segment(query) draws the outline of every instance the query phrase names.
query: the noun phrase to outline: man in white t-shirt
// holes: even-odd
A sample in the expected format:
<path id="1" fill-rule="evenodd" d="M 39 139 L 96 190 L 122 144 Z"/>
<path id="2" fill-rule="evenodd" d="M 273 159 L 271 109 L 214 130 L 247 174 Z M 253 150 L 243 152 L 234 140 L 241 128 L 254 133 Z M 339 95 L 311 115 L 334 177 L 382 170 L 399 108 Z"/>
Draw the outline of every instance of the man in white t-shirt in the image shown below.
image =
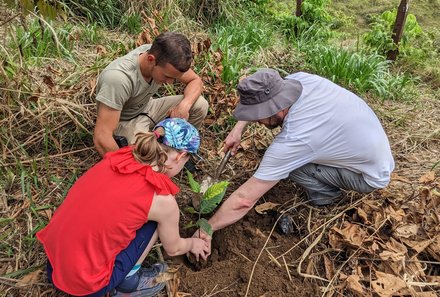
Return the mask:
<path id="1" fill-rule="evenodd" d="M 283 80 L 277 71 L 265 68 L 242 80 L 238 86 L 240 101 L 234 112 L 234 116 L 238 121 L 225 140 L 225 150 L 231 149 L 234 155 L 240 144 L 241 136 L 248 122 L 257 122 L 269 128 L 282 127 L 281 131 L 275 138 L 266 151 L 257 171 L 227 199 L 209 221 L 215 231 L 234 223 L 243 217 L 253 207 L 260 197 L 277 184 L 282 179 L 289 178 L 304 188 L 308 198 L 314 205 L 326 205 L 339 201 L 342 194 L 341 189 L 367 193 L 386 186 L 389 182 L 391 173 L 394 168 L 394 161 L 387 137 L 377 117 L 368 105 L 358 96 L 326 79 L 319 76 L 301 72 L 290 75 Z M 206 233 L 201 236 L 206 238 Z"/>

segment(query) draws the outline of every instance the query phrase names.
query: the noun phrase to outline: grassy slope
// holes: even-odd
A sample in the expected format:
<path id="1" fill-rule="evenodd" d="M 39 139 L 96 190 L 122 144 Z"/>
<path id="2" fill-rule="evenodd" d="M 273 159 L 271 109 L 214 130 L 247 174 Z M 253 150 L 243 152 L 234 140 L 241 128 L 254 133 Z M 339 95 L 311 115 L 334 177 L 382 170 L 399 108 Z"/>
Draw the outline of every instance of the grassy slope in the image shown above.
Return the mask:
<path id="1" fill-rule="evenodd" d="M 359 29 L 365 30 L 367 27 L 367 18 L 368 14 L 377 14 L 390 9 L 397 8 L 401 0 L 375 0 L 371 1 L 345 0 L 332 0 L 332 2 L 329 6 L 329 8 L 343 12 L 346 15 L 355 16 L 356 24 L 359 26 L 352 27 L 348 26 L 344 28 L 344 31 L 348 30 L 349 31 L 355 32 Z M 423 28 L 429 30 L 433 31 L 439 27 L 440 11 L 440 0 L 418 0 L 416 1 L 410 1 L 409 6 L 409 12 L 415 15 Z"/>
<path id="2" fill-rule="evenodd" d="M 337 30 L 342 33 L 342 44 L 355 44 L 357 38 L 362 34 L 368 30 L 368 15 L 376 15 L 399 6 L 400 0 L 372 0 L 368 1 L 346 0 L 332 0 L 328 7 L 332 14 L 338 16 L 342 16 L 349 19 Z M 440 0 L 419 0 L 409 2 L 409 13 L 414 14 L 423 30 L 431 35 L 434 40 L 434 47 L 439 48 L 440 42 L 440 33 L 438 29 L 440 26 Z M 410 65 L 404 66 L 399 70 L 412 72 L 410 73 L 421 78 L 428 86 L 419 85 L 418 88 L 424 93 L 433 93 L 434 97 L 440 85 L 440 76 L 439 72 L 440 65 L 440 61 L 434 58 L 427 61 L 423 61 L 415 68 Z"/>

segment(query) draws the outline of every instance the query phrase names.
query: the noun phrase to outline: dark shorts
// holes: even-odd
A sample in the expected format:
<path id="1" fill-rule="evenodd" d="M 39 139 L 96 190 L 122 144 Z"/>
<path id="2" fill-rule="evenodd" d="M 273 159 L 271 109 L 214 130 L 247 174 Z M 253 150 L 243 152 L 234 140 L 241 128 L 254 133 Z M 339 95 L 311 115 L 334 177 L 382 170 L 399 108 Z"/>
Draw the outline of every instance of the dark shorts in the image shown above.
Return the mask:
<path id="1" fill-rule="evenodd" d="M 153 221 L 150 221 L 137 230 L 135 239 L 128 245 L 126 249 L 122 250 L 116 257 L 112 274 L 108 285 L 95 293 L 86 296 L 91 297 L 97 297 L 102 296 L 109 292 L 119 285 L 124 280 L 125 276 L 129 273 L 145 250 L 153 235 L 157 227 L 157 223 Z M 52 275 L 53 269 L 49 261 L 47 263 L 47 273 L 49 282 L 52 283 Z"/>

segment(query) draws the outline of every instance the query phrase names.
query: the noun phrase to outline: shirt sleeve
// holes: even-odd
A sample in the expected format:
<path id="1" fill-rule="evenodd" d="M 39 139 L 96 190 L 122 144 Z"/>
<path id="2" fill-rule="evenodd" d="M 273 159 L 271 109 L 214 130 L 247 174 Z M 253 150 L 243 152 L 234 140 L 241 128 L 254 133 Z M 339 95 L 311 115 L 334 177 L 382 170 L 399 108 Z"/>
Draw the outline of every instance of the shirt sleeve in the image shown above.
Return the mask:
<path id="1" fill-rule="evenodd" d="M 309 145 L 298 139 L 280 140 L 275 139 L 266 151 L 258 168 L 254 175 L 254 177 L 262 180 L 271 181 L 279 180 L 287 178 L 292 171 L 300 167 L 313 161 L 314 159 L 314 152 Z"/>
<path id="2" fill-rule="evenodd" d="M 131 80 L 123 72 L 114 69 L 110 69 L 105 71 L 100 75 L 98 83 L 98 92 L 96 96 L 96 100 L 108 106 L 117 110 L 122 110 L 125 103 L 130 97 L 132 93 L 133 87 Z"/>

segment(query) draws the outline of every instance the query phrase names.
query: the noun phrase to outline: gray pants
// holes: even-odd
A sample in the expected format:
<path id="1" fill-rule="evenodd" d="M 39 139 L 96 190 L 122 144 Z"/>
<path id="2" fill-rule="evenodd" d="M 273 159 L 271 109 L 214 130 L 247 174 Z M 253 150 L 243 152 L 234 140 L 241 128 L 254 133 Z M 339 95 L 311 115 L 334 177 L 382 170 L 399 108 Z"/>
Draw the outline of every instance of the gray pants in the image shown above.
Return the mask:
<path id="1" fill-rule="evenodd" d="M 376 189 L 366 183 L 362 175 L 353 172 L 347 169 L 333 167 L 310 163 L 303 166 L 291 172 L 289 178 L 304 188 L 310 201 L 316 205 L 327 205 L 338 201 L 341 197 L 342 193 L 341 189 L 356 191 L 362 193 L 369 193 Z"/>

